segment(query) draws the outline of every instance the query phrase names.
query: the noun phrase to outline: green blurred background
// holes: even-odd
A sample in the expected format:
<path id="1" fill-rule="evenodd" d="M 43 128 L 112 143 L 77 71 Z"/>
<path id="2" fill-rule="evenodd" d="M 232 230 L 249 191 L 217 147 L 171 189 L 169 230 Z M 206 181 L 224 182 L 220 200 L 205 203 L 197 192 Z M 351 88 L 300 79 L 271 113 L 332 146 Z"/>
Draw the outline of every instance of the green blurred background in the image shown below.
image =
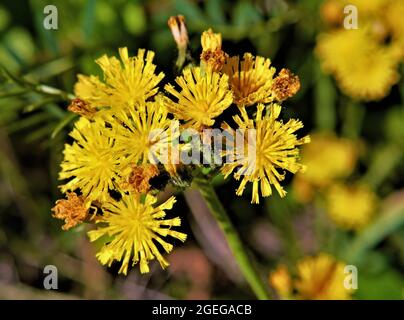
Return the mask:
<path id="1" fill-rule="evenodd" d="M 349 260 L 351 250 L 360 250 L 355 260 L 359 270 L 359 288 L 353 297 L 360 299 L 402 299 L 404 292 L 404 168 L 403 161 L 404 128 L 403 83 L 394 86 L 389 96 L 379 102 L 359 103 L 343 95 L 332 78 L 322 72 L 314 51 L 316 37 L 324 27 L 320 17 L 320 0 L 295 1 L 267 0 L 248 1 L 212 0 L 202 1 L 180 0 L 139 1 L 75 0 L 44 1 L 2 0 L 0 6 L 0 64 L 19 77 L 72 92 L 77 73 L 99 74 L 95 59 L 105 53 L 116 56 L 118 47 L 127 46 L 133 54 L 139 47 L 155 50 L 157 69 L 166 72 L 165 81 L 172 81 L 177 50 L 166 22 L 171 15 L 181 14 L 185 16 L 194 56 L 198 57 L 200 50 L 200 33 L 210 27 L 223 34 L 223 48 L 230 54 L 240 54 L 247 51 L 270 58 L 277 69 L 288 67 L 301 78 L 301 89 L 295 97 L 285 103 L 284 118 L 300 118 L 306 126 L 301 134 L 324 130 L 334 132 L 364 146 L 353 176 L 370 175 L 375 190 L 385 205 L 379 215 L 387 218 L 376 221 L 374 229 L 364 233 L 346 232 L 324 223 L 321 210 L 313 203 L 303 204 L 296 200 L 292 191 L 282 200 L 276 195 L 256 206 L 250 205 L 248 193 L 243 199 L 234 195 L 237 182 L 217 179 L 218 193 L 248 248 L 256 257 L 263 275 L 267 276 L 281 261 L 291 265 L 301 256 L 326 250 L 343 259 Z M 0 78 L 0 298 L 29 298 L 151 299 L 155 298 L 206 299 L 253 299 L 254 295 L 244 281 L 219 230 L 197 193 L 191 190 L 182 195 L 174 209 L 183 219 L 189 237 L 184 245 L 179 244 L 169 257 L 171 265 L 166 272 L 153 263 L 151 274 L 142 275 L 135 269 L 126 277 L 117 275 L 117 268 L 104 268 L 94 259 L 95 248 L 88 241 L 84 225 L 66 232 L 61 231 L 61 222 L 52 218 L 50 209 L 61 196 L 57 188 L 57 176 L 71 119 L 66 102 L 22 89 Z M 57 266 L 59 273 L 59 289 L 54 291 L 43 290 L 43 267 L 49 264 Z M 43 7 L 53 3 L 58 9 L 58 30 L 44 30 L 43 25 Z M 292 177 L 287 176 L 286 185 L 290 191 Z"/>

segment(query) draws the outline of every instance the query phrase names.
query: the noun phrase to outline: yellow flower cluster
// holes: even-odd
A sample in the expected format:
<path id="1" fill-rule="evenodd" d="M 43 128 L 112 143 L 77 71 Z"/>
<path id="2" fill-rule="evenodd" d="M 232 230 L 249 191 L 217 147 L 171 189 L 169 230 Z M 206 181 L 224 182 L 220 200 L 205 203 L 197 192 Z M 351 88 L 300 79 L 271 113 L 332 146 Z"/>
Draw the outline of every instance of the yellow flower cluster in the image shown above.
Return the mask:
<path id="1" fill-rule="evenodd" d="M 320 300 L 346 300 L 351 299 L 352 289 L 344 287 L 344 281 L 346 277 L 344 270 L 345 265 L 330 255 L 325 253 L 321 253 L 318 255 L 305 257 L 297 263 L 295 276 L 294 277 L 285 265 L 279 265 L 276 270 L 271 273 L 269 277 L 269 283 L 276 291 L 280 298 L 285 299 Z"/>
<path id="2" fill-rule="evenodd" d="M 318 195 L 324 198 L 323 202 L 327 214 L 336 225 L 344 229 L 351 230 L 358 230 L 370 223 L 375 213 L 377 206 L 377 197 L 370 187 L 364 184 L 346 182 L 346 179 L 351 175 L 355 168 L 358 156 L 358 142 L 343 138 L 339 138 L 332 134 L 328 133 L 315 133 L 311 135 L 313 141 L 308 145 L 304 146 L 302 150 L 302 163 L 308 167 L 304 174 L 297 174 L 293 181 L 293 187 L 294 193 L 298 200 L 304 203 L 309 202 Z"/>
<path id="3" fill-rule="evenodd" d="M 372 1 L 360 0 L 325 0 L 321 11 L 323 18 L 330 26 L 329 30 L 319 35 L 317 43 L 316 52 L 321 62 L 323 69 L 334 76 L 342 90 L 348 95 L 359 100 L 378 100 L 388 95 L 391 87 L 399 80 L 398 67 L 404 56 L 404 42 L 403 29 L 404 3 L 400 0 L 377 0 Z M 358 14 L 358 29 L 344 29 L 344 21 L 347 17 L 343 13 L 346 5 L 356 6 Z"/>
<path id="4" fill-rule="evenodd" d="M 202 137 L 204 129 L 221 128 L 229 140 L 238 139 L 237 134 L 251 129 L 254 133 L 254 140 L 244 136 L 241 144 L 230 153 L 234 161 L 215 168 L 217 173 L 221 172 L 227 176 L 233 173 L 235 178 L 242 181 L 236 195 L 242 195 L 247 182 L 252 184 L 252 203 L 259 203 L 259 194 L 265 197 L 272 194 L 271 184 L 283 197 L 286 193 L 280 184 L 285 176 L 285 170 L 295 174 L 305 167 L 298 163 L 299 151 L 297 147 L 309 141 L 309 137 L 297 138 L 295 132 L 304 126 L 300 121 L 291 119 L 284 123 L 280 119 L 281 109 L 280 102 L 294 95 L 300 87 L 299 79 L 285 68 L 275 77 L 276 72 L 269 59 L 246 53 L 242 60 L 238 57 L 229 57 L 222 49 L 222 36 L 208 29 L 201 36 L 202 52 L 199 66 L 187 65 L 175 80 L 176 85 L 168 84 L 164 86 L 165 92 L 159 92 L 159 84 L 164 77 L 164 73 L 156 73 L 156 67 L 152 61 L 155 53 L 141 49 L 134 58 L 129 55 L 127 48 L 119 48 L 119 58 L 103 56 L 95 62 L 102 68 L 103 77 L 79 75 L 75 88 L 75 98 L 67 109 L 80 115 L 70 135 L 74 142 L 65 145 L 64 157 L 59 178 L 65 182 L 60 187 L 67 199 L 58 201 L 54 209 L 55 217 L 66 220 L 65 230 L 84 221 L 94 221 L 99 228 L 88 232 L 91 241 L 101 241 L 101 247 L 97 257 L 101 263 L 109 266 L 115 261 L 121 262 L 120 272 L 126 274 L 130 266 L 139 263 L 141 273 L 149 271 L 148 263 L 156 259 L 164 269 L 168 263 L 158 248 L 170 253 L 173 247 L 168 238 L 185 241 L 186 235 L 174 229 L 182 224 L 180 218 L 165 219 L 165 210 L 171 209 L 175 202 L 174 196 L 159 206 L 157 195 L 162 188 L 155 187 L 153 182 L 164 176 L 175 184 L 185 165 L 181 163 L 181 152 L 189 152 L 189 142 L 179 142 L 183 132 L 190 129 Z M 233 130 L 222 118 L 225 110 L 232 117 L 236 126 Z M 185 24 L 182 19 L 170 19 L 170 27 L 177 28 L 179 22 L 184 33 Z M 249 150 L 252 145 L 254 152 L 244 156 L 244 151 Z M 223 149 L 219 157 L 231 156 Z"/>

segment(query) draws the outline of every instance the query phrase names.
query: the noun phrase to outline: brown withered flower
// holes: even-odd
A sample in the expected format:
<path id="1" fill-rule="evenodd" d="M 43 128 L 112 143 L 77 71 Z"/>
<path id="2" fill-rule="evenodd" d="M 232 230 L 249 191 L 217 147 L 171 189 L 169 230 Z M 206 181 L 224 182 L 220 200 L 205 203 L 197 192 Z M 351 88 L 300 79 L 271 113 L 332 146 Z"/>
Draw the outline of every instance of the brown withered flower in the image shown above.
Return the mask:
<path id="1" fill-rule="evenodd" d="M 287 99 L 293 96 L 297 93 L 300 88 L 300 81 L 298 76 L 293 74 L 290 70 L 283 68 L 275 79 L 272 88 L 273 92 L 275 96 L 278 101 L 282 101 Z"/>
<path id="2" fill-rule="evenodd" d="M 204 66 L 210 68 L 216 72 L 220 71 L 225 63 L 228 56 L 222 49 L 222 38 L 220 33 L 215 33 L 210 29 L 203 32 L 201 39 L 201 43 L 203 51 L 200 56 L 201 61 Z"/>
<path id="3" fill-rule="evenodd" d="M 178 16 L 171 16 L 168 21 L 168 25 L 170 28 L 175 41 L 177 45 L 179 50 L 186 50 L 189 41 L 188 36 L 187 28 L 186 27 L 185 20 L 184 16 L 180 15 L 176 15 Z"/>
<path id="4" fill-rule="evenodd" d="M 158 167 L 156 165 L 150 164 L 139 166 L 132 164 L 131 167 L 131 171 L 128 177 L 126 182 L 124 182 L 123 187 L 128 190 L 137 194 L 141 194 L 146 193 L 150 190 L 151 186 L 149 182 L 151 178 L 156 177 L 159 173 Z"/>
<path id="5" fill-rule="evenodd" d="M 56 201 L 56 205 L 51 209 L 54 213 L 53 212 L 53 217 L 66 221 L 62 228 L 64 230 L 68 230 L 73 227 L 83 222 L 88 217 L 89 213 L 84 200 L 82 196 L 78 196 L 75 192 L 67 192 L 67 199 L 60 199 Z"/>
<path id="6" fill-rule="evenodd" d="M 91 118 L 96 112 L 87 102 L 79 98 L 74 98 L 71 102 L 67 109 L 72 112 L 88 118 Z"/>

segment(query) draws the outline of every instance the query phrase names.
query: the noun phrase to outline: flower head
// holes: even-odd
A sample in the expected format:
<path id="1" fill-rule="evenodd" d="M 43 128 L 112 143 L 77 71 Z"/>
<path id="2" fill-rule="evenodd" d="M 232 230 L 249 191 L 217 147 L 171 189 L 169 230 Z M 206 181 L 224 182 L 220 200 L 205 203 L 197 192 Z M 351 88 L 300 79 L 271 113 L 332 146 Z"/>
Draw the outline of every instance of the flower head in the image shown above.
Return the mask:
<path id="1" fill-rule="evenodd" d="M 109 120 L 112 130 L 113 136 L 116 140 L 116 147 L 119 152 L 125 156 L 122 162 L 122 166 L 130 172 L 122 172 L 125 176 L 131 172 L 130 164 L 138 165 L 150 163 L 154 164 L 163 163 L 170 160 L 166 158 L 169 151 L 172 147 L 176 147 L 172 144 L 176 141 L 180 134 L 178 121 L 169 118 L 167 110 L 160 98 L 155 101 L 139 104 L 136 110 L 123 111 L 115 114 L 115 116 Z"/>
<path id="2" fill-rule="evenodd" d="M 353 230 L 359 230 L 368 224 L 369 224 L 375 213 L 377 204 L 377 197 L 371 189 L 365 185 L 357 185 L 347 186 L 339 184 L 335 184 L 327 190 L 326 200 L 327 214 L 334 223 L 344 229 Z"/>
<path id="3" fill-rule="evenodd" d="M 287 99 L 295 95 L 299 91 L 300 87 L 300 81 L 298 76 L 294 75 L 290 70 L 286 69 L 282 69 L 274 80 L 272 88 L 274 95 L 278 101 L 282 101 Z"/>
<path id="4" fill-rule="evenodd" d="M 51 210 L 54 212 L 53 217 L 66 221 L 62 228 L 63 230 L 67 230 L 83 222 L 88 216 L 88 207 L 89 203 L 86 204 L 82 196 L 78 196 L 75 192 L 67 192 L 67 199 L 61 199 L 57 200 L 55 206 Z"/>
<path id="5" fill-rule="evenodd" d="M 110 129 L 106 128 L 102 121 L 91 121 L 83 117 L 77 121 L 73 130 L 70 135 L 74 140 L 72 145 L 65 144 L 64 155 L 64 159 L 61 165 L 62 170 L 59 175 L 59 179 L 69 179 L 68 182 L 60 187 L 62 192 L 73 191 L 79 189 L 84 197 L 90 201 L 97 201 L 104 202 L 110 198 L 108 190 L 115 189 L 115 183 L 119 178 L 119 171 L 120 157 L 113 138 L 110 137 Z"/>
<path id="6" fill-rule="evenodd" d="M 180 93 L 170 84 L 165 86 L 165 89 L 177 99 L 177 102 L 167 99 L 166 103 L 169 111 L 173 113 L 176 118 L 186 121 L 185 127 L 191 127 L 198 130 L 204 127 L 208 127 L 213 125 L 215 121 L 214 119 L 230 106 L 233 100 L 232 93 L 229 88 L 228 81 L 228 76 L 220 74 L 211 70 L 207 70 L 203 73 L 200 67 L 194 67 L 185 69 L 182 76 L 176 78 L 176 83 L 182 88 Z"/>
<path id="7" fill-rule="evenodd" d="M 297 175 L 296 178 L 303 179 L 314 186 L 319 187 L 324 187 L 328 185 L 336 179 L 344 178 L 350 175 L 354 169 L 358 155 L 357 145 L 355 142 L 345 138 L 339 138 L 331 134 L 317 133 L 311 134 L 311 143 L 302 147 L 302 162 L 307 166 L 307 170 L 302 174 Z"/>
<path id="8" fill-rule="evenodd" d="M 188 38 L 188 34 L 185 22 L 185 19 L 183 15 L 180 15 L 176 16 L 171 16 L 168 21 L 168 26 L 169 26 L 173 36 L 178 48 L 178 50 L 182 51 L 186 51 L 189 40 Z"/>
<path id="9" fill-rule="evenodd" d="M 344 281 L 346 277 L 344 270 L 345 265 L 328 254 L 322 253 L 317 256 L 311 257 L 306 257 L 300 261 L 297 266 L 297 278 L 295 284 L 299 298 L 307 300 L 346 300 L 351 298 L 351 290 L 344 288 Z"/>
<path id="10" fill-rule="evenodd" d="M 388 3 L 387 9 L 383 11 L 385 20 L 389 30 L 391 31 L 392 45 L 396 49 L 397 53 L 397 57 L 402 60 L 404 57 L 404 32 L 403 34 L 404 26 L 404 18 L 403 20 L 404 12 L 404 2 L 399 0 L 393 0 Z"/>
<path id="11" fill-rule="evenodd" d="M 288 270 L 287 266 L 282 264 L 278 266 L 276 270 L 270 273 L 269 280 L 270 285 L 272 286 L 280 297 L 284 299 L 288 299 L 292 293 L 293 289 L 293 285 L 292 278 Z"/>
<path id="12" fill-rule="evenodd" d="M 344 283 L 346 276 L 344 271 L 345 265 L 330 255 L 325 253 L 321 253 L 315 256 L 308 256 L 298 261 L 295 274 L 293 276 L 284 265 L 280 265 L 275 271 L 270 274 L 270 283 L 281 298 L 288 299 L 293 298 L 307 300 L 346 300 L 351 299 L 352 289 L 345 288 Z"/>
<path id="13" fill-rule="evenodd" d="M 297 173 L 305 168 L 298 161 L 299 151 L 297 146 L 310 142 L 309 136 L 299 139 L 293 133 L 304 126 L 299 120 L 291 119 L 285 124 L 278 120 L 282 108 L 276 104 L 269 105 L 265 116 L 263 113 L 265 106 L 260 104 L 257 111 L 255 121 L 249 119 L 245 108 L 241 108 L 241 116 L 235 116 L 234 120 L 244 136 L 244 141 L 241 145 L 236 143 L 235 148 L 230 152 L 235 154 L 234 161 L 224 164 L 222 168 L 222 172 L 225 177 L 229 176 L 233 171 L 237 170 L 234 174 L 235 179 L 239 180 L 241 177 L 241 182 L 236 194 L 242 195 L 246 185 L 250 181 L 253 185 L 252 203 L 259 203 L 259 187 L 264 198 L 272 194 L 272 190 L 271 185 L 273 185 L 282 198 L 286 193 L 279 182 L 284 179 L 286 170 L 292 173 Z M 226 123 L 221 127 L 237 140 L 238 133 L 231 129 L 229 125 Z"/>
<path id="14" fill-rule="evenodd" d="M 157 166 L 153 164 L 147 164 L 139 166 L 134 164 L 130 165 L 130 172 L 126 179 L 122 184 L 122 186 L 125 190 L 129 190 L 136 194 L 143 194 L 148 192 L 151 188 L 150 183 L 150 179 L 158 175 L 159 171 Z"/>
<path id="15" fill-rule="evenodd" d="M 88 118 L 92 118 L 97 111 L 97 110 L 90 105 L 90 104 L 83 100 L 79 98 L 74 98 L 76 99 L 73 99 L 68 107 L 68 110 L 72 112 Z"/>
<path id="16" fill-rule="evenodd" d="M 242 61 L 236 56 L 228 58 L 222 70 L 226 74 L 229 76 L 230 85 L 234 93 L 234 101 L 239 106 L 249 106 L 258 103 L 267 103 L 271 102 L 275 99 L 272 92 L 273 78 L 276 71 L 274 67 L 271 67 L 271 60 L 259 56 L 255 57 L 249 53 L 245 53 Z"/>
<path id="17" fill-rule="evenodd" d="M 213 33 L 212 29 L 207 29 L 209 30 L 203 32 L 201 39 L 202 48 L 203 50 L 200 57 L 202 66 L 207 69 L 209 68 L 214 71 L 219 72 L 222 68 L 225 63 L 228 56 L 222 49 L 222 38 L 220 33 Z"/>
<path id="18" fill-rule="evenodd" d="M 104 77 L 104 83 L 97 76 L 90 76 L 78 75 L 79 80 L 75 86 L 75 93 L 77 97 L 91 104 L 92 108 L 109 107 L 114 112 L 120 109 L 133 108 L 135 104 L 145 100 L 155 95 L 159 91 L 157 86 L 164 76 L 164 73 L 155 74 L 156 66 L 152 63 L 155 52 L 139 49 L 136 57 L 129 57 L 127 48 L 119 48 L 120 61 L 115 57 L 109 57 L 105 55 L 95 61 L 101 67 Z"/>
<path id="19" fill-rule="evenodd" d="M 156 207 L 152 206 L 156 203 L 157 199 L 149 194 L 146 195 L 144 202 L 141 202 L 139 197 L 124 194 L 120 201 L 113 201 L 103 204 L 104 215 L 96 222 L 100 224 L 99 228 L 88 233 L 91 241 L 94 241 L 103 236 L 113 237 L 111 241 L 103 246 L 97 255 L 97 257 L 102 264 L 110 266 L 113 261 L 121 261 L 121 267 L 119 273 L 127 274 L 130 261 L 132 259 L 132 266 L 140 262 L 140 273 L 145 273 L 149 272 L 148 262 L 156 258 L 163 269 L 167 267 L 168 263 L 160 252 L 157 245 L 161 246 L 168 254 L 174 246 L 165 240 L 167 236 L 184 241 L 186 240 L 186 234 L 171 229 L 181 225 L 180 218 L 164 219 L 166 215 L 165 210 L 171 209 L 176 199 L 172 197 L 164 203 Z"/>
<path id="20" fill-rule="evenodd" d="M 362 100 L 377 100 L 383 98 L 389 93 L 390 89 L 399 79 L 397 68 L 399 61 L 397 48 L 393 46 L 385 46 L 379 43 L 379 41 L 370 31 L 370 26 L 366 26 L 356 30 L 351 30 L 339 29 L 320 35 L 317 42 L 316 52 L 320 59 L 324 70 L 328 73 L 333 74 L 337 80 L 340 87 L 347 95 Z"/>

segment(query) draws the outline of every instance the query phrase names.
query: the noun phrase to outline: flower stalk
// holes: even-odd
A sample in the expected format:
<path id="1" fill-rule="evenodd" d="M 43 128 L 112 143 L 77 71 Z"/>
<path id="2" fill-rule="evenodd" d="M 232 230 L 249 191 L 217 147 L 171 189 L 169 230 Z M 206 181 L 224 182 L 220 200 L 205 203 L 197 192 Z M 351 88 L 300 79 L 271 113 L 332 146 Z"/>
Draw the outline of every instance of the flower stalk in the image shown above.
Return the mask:
<path id="1" fill-rule="evenodd" d="M 196 177 L 193 181 L 199 191 L 206 202 L 211 212 L 224 234 L 230 248 L 240 268 L 243 275 L 259 300 L 266 300 L 270 299 L 269 293 L 258 272 L 251 262 L 251 259 L 248 255 L 237 232 L 228 216 L 219 199 L 211 183 L 203 177 Z"/>

